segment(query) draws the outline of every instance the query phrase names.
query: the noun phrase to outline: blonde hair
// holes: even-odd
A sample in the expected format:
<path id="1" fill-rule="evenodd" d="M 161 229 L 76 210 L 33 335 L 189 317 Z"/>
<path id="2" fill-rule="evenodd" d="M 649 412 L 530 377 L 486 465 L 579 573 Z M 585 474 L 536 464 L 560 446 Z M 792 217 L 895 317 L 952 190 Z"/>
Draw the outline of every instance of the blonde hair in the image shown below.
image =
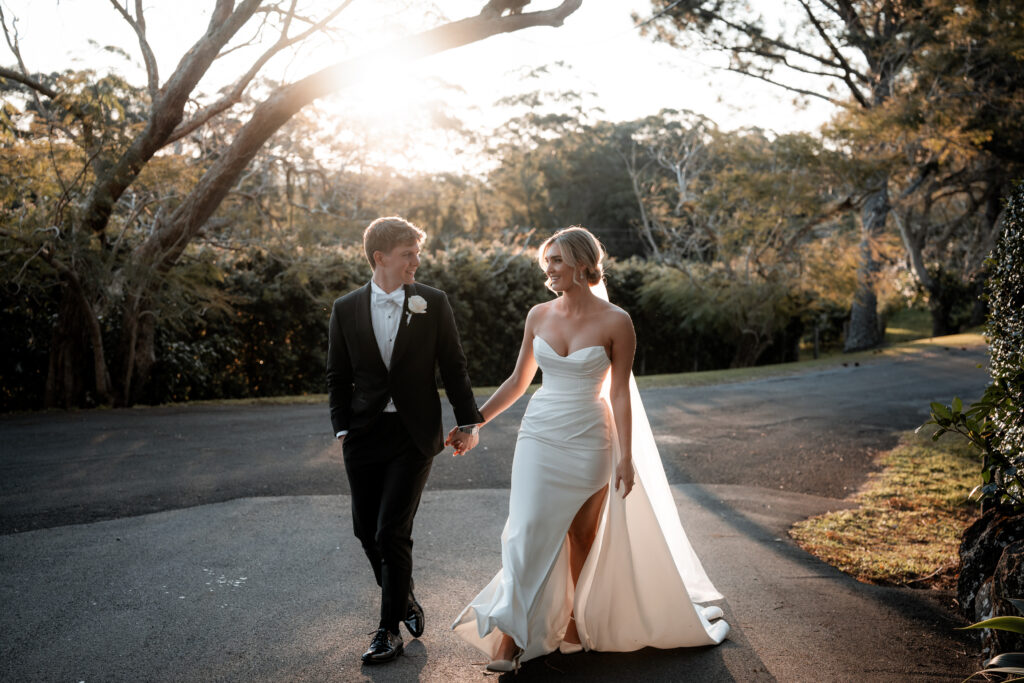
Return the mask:
<path id="1" fill-rule="evenodd" d="M 578 284 L 596 285 L 603 277 L 603 268 L 604 250 L 599 240 L 588 230 L 580 226 L 571 226 L 558 231 L 541 244 L 538 253 L 538 261 L 541 268 L 546 270 L 547 264 L 546 254 L 551 245 L 556 244 L 560 247 L 563 262 L 574 270 L 573 281 Z M 582 266 L 582 274 L 584 281 L 579 280 L 577 266 Z M 550 289 L 552 284 L 548 279 L 545 284 Z"/>
<path id="2" fill-rule="evenodd" d="M 376 266 L 373 255 L 376 250 L 387 253 L 399 245 L 420 244 L 425 238 L 427 233 L 401 217 L 394 216 L 392 217 L 382 217 L 375 220 L 366 228 L 363 234 L 363 243 L 365 254 L 373 270 Z"/>

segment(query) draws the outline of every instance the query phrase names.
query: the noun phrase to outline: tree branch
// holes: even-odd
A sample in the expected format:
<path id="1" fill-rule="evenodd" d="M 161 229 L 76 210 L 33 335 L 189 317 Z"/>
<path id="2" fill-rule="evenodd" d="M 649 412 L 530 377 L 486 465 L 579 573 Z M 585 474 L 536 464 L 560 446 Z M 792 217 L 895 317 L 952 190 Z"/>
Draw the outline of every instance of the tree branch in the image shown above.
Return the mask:
<path id="1" fill-rule="evenodd" d="M 233 0 L 218 0 L 207 31 L 182 58 L 175 70 L 154 99 L 148 124 L 133 141 L 107 173 L 97 178 L 82 207 L 83 227 L 95 233 L 102 232 L 106 227 L 114 205 L 126 188 L 133 182 L 149 159 L 166 143 L 167 138 L 182 119 L 184 106 L 193 90 L 223 47 L 259 7 L 260 0 L 243 0 L 235 10 Z"/>
<path id="2" fill-rule="evenodd" d="M 862 97 L 858 89 L 850 77 L 851 74 L 855 75 L 863 83 L 869 83 L 866 76 L 853 68 L 840 50 L 812 10 L 809 4 L 804 0 L 797 0 L 803 7 L 811 22 L 836 59 L 842 66 L 844 73 L 843 79 L 858 100 L 861 101 Z"/>
<path id="3" fill-rule="evenodd" d="M 839 105 L 841 102 L 825 95 L 812 91 L 787 85 L 769 78 L 763 75 L 749 71 L 745 71 L 736 67 L 727 67 L 726 69 L 740 74 L 759 79 L 776 86 L 802 95 L 820 98 L 832 104 Z"/>
<path id="4" fill-rule="evenodd" d="M 580 7 L 582 0 L 564 0 L 558 7 L 548 10 L 497 17 L 477 16 L 446 24 L 385 46 L 368 55 L 333 65 L 278 90 L 257 106 L 250 120 L 240 129 L 230 145 L 202 177 L 189 195 L 168 219 L 167 224 L 139 247 L 133 256 L 142 267 L 166 268 L 174 262 L 231 189 L 234 181 L 273 133 L 300 109 L 318 98 L 356 82 L 372 67 L 379 67 L 383 55 L 391 55 L 395 61 L 410 60 L 449 50 L 493 36 L 536 26 L 559 26 Z"/>
<path id="5" fill-rule="evenodd" d="M 3 12 L 2 6 L 0 6 L 0 20 L 7 44 L 17 60 L 20 73 L 1 67 L 0 75 L 14 80 L 30 87 L 32 94 L 41 113 L 48 117 L 47 110 L 37 96 L 41 93 L 52 99 L 56 96 L 56 92 L 31 78 L 20 51 L 17 34 L 12 35 Z"/>
<path id="6" fill-rule="evenodd" d="M 52 99 L 58 95 L 56 91 L 24 74 L 10 69 L 6 67 L 0 66 L 0 78 L 15 81 L 27 86 L 36 92 L 44 95 Z"/>
<path id="7" fill-rule="evenodd" d="M 347 0 L 321 20 L 311 25 L 304 31 L 291 38 L 286 37 L 295 6 L 295 0 L 293 1 L 280 36 L 277 42 L 263 53 L 243 76 L 236 81 L 228 92 L 218 101 L 203 109 L 189 120 L 181 123 L 173 130 L 165 144 L 172 143 L 188 135 L 240 101 L 245 89 L 267 62 L 282 50 L 305 39 L 315 32 L 325 27 L 339 14 L 351 4 L 353 0 Z"/>
<path id="8" fill-rule="evenodd" d="M 156 60 L 145 34 L 145 24 L 141 0 L 136 0 L 135 6 L 137 19 L 132 17 L 125 6 L 122 6 L 118 0 L 109 0 L 122 17 L 131 27 L 137 36 L 146 67 L 149 93 L 152 101 L 156 100 L 159 85 L 158 68 Z"/>

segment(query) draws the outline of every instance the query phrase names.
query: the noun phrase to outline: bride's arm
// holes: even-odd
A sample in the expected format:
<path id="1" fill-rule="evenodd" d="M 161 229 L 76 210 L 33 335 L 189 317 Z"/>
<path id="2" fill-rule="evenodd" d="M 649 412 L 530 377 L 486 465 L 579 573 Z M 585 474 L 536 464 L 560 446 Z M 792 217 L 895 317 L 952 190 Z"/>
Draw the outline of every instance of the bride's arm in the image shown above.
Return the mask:
<path id="1" fill-rule="evenodd" d="M 615 490 L 618 490 L 621 481 L 624 485 L 623 498 L 631 491 L 634 483 L 634 474 L 632 462 L 632 410 L 630 394 L 630 378 L 636 345 L 635 333 L 629 315 L 623 311 L 616 314 L 611 330 L 612 342 L 610 400 L 617 434 L 619 442 L 620 458 L 616 466 Z"/>
<path id="2" fill-rule="evenodd" d="M 533 352 L 533 344 L 534 330 L 540 314 L 540 305 L 533 307 L 527 315 L 521 347 L 515 368 L 511 374 L 481 407 L 480 411 L 484 418 L 482 425 L 487 423 L 514 403 L 524 394 L 536 374 L 537 364 Z"/>

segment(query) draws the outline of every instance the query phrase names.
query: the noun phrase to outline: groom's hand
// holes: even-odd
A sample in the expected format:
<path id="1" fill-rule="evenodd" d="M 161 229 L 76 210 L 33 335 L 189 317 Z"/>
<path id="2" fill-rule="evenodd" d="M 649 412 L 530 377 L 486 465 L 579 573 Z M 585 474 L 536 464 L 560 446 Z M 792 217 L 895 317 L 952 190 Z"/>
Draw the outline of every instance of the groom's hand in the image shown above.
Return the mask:
<path id="1" fill-rule="evenodd" d="M 479 434 L 468 434 L 461 431 L 455 426 L 449 433 L 446 445 L 451 444 L 454 450 L 453 455 L 458 456 L 466 453 L 477 445 L 479 441 Z"/>

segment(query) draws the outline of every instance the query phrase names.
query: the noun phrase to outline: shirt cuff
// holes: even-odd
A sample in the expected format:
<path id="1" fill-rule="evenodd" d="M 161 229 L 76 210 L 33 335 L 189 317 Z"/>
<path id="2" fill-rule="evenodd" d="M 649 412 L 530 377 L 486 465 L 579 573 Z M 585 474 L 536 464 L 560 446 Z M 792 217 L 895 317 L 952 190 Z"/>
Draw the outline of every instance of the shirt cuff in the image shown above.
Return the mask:
<path id="1" fill-rule="evenodd" d="M 336 438 L 340 438 L 348 433 L 348 430 L 341 430 L 336 433 Z"/>

